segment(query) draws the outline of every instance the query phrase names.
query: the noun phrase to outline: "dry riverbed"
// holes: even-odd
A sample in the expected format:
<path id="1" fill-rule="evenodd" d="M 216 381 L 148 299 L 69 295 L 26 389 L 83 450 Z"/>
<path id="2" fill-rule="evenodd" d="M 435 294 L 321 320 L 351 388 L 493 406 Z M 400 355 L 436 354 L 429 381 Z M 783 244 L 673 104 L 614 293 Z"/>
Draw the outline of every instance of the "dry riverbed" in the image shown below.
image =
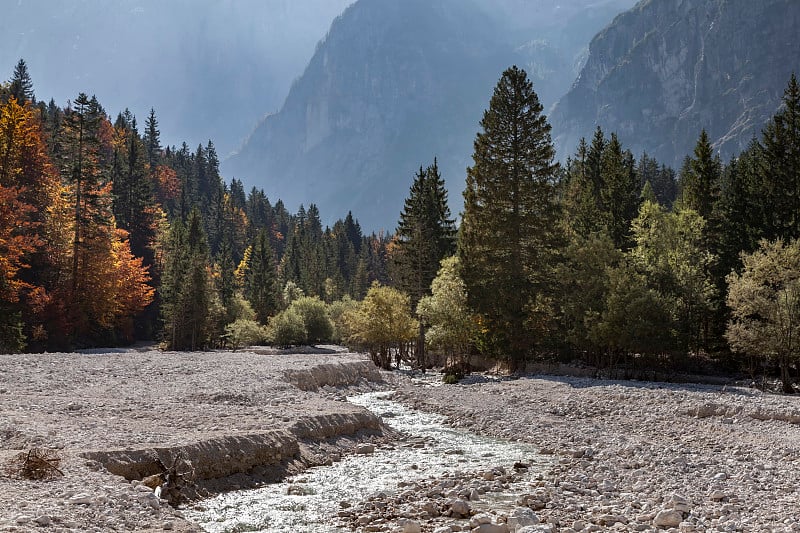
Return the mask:
<path id="1" fill-rule="evenodd" d="M 198 478 L 225 478 L 216 488 L 232 489 L 268 480 L 324 462 L 362 441 L 381 437 L 380 421 L 365 409 L 346 402 L 338 387 L 368 390 L 381 384 L 382 376 L 363 355 L 336 352 L 292 354 L 237 352 L 183 353 L 123 350 L 102 353 L 0 355 L 0 531 L 200 531 L 138 480 L 157 471 L 156 457 L 169 466 L 178 453 L 191 460 Z M 31 481 L 4 476 L 9 459 L 32 448 L 53 448 L 61 455 L 63 476 L 51 481 Z M 110 474 L 106 467 L 129 478 Z"/>
<path id="2" fill-rule="evenodd" d="M 443 413 L 451 425 L 487 435 L 532 443 L 554 460 L 544 472 L 518 487 L 518 504 L 535 512 L 536 516 L 523 531 L 597 531 L 601 530 L 644 531 L 800 531 L 800 398 L 766 394 L 746 388 L 600 380 L 537 376 L 513 380 L 467 379 L 473 383 L 450 386 L 407 386 L 394 398 L 421 410 Z M 481 531 L 506 531 L 507 513 L 485 513 L 471 524 Z M 463 530 L 463 526 L 449 527 L 446 520 L 420 521 L 438 533 Z"/>
<path id="3" fill-rule="evenodd" d="M 383 441 L 396 437 L 364 408 L 344 401 L 347 394 L 397 386 L 394 399 L 421 410 L 444 414 L 450 425 L 486 435 L 530 443 L 544 454 L 535 464 L 488 464 L 452 475 L 401 483 L 395 491 L 376 494 L 363 501 L 344 501 L 340 515 L 331 519 L 360 531 L 565 531 L 800 531 L 800 399 L 735 388 L 530 376 L 514 380 L 474 377 L 462 385 L 436 386 L 401 378 L 393 385 L 362 355 L 336 352 L 301 354 L 252 353 L 170 353 L 128 350 L 115 353 L 0 355 L 0 531 L 199 531 L 198 527 L 137 481 L 153 470 L 156 456 L 166 463 L 179 452 L 190 458 L 198 478 L 223 478 L 223 483 L 204 483 L 209 490 L 244 488 L 338 458 L 364 440 Z M 64 476 L 52 481 L 29 481 L 3 476 L 3 465 L 18 453 L 36 447 L 56 449 L 61 455 Z M 498 508 L 489 503 L 493 492 L 511 493 L 513 500 Z M 411 441 L 393 446 L 428 446 L 426 442 Z"/>

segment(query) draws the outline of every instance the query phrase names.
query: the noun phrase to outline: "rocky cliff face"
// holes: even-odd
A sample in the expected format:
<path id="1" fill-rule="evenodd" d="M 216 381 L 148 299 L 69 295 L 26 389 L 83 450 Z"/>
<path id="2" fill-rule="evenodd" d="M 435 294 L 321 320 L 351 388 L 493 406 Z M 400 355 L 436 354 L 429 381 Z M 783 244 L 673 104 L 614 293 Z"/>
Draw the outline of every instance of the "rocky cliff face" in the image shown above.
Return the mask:
<path id="1" fill-rule="evenodd" d="M 592 40 L 587 61 L 574 85 L 553 111 L 551 120 L 560 157 L 564 158 L 574 151 L 580 137 L 590 137 L 598 124 L 607 132 L 616 131 L 624 144 L 638 154 L 645 150 L 662 162 L 676 166 L 691 152 L 702 128 L 706 128 L 717 150 L 726 158 L 742 150 L 778 108 L 781 96 L 792 71 L 800 71 L 800 40 L 796 37 L 800 24 L 800 2 L 788 0 L 644 0 L 617 18 Z"/>
<path id="2" fill-rule="evenodd" d="M 302 77 L 297 80 L 280 112 L 263 120 L 237 155 L 222 164 L 225 175 L 265 189 L 270 198 L 280 197 L 293 210 L 301 203 L 317 202 L 328 221 L 352 210 L 366 230 L 393 230 L 415 171 L 437 157 L 457 211 L 475 133 L 496 81 L 504 69 L 515 63 L 528 69 L 543 103 L 547 106 L 568 88 L 582 62 L 581 52 L 592 35 L 634 0 L 580 0 L 563 7 L 555 0 L 524 1 L 520 0 L 359 0 L 334 22 L 326 39 L 320 45 Z"/>

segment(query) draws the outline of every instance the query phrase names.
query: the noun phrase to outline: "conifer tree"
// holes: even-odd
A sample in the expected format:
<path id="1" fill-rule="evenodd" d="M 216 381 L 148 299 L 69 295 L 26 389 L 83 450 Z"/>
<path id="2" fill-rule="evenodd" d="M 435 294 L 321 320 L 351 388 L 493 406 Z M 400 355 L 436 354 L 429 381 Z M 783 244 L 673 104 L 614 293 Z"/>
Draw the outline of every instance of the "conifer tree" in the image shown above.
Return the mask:
<path id="1" fill-rule="evenodd" d="M 455 252 L 455 225 L 450 215 L 444 181 L 439 173 L 437 161 L 425 169 L 421 167 L 415 176 L 399 220 L 396 236 L 396 246 L 393 258 L 393 267 L 396 286 L 410 296 L 411 305 L 414 310 L 420 299 L 430 293 L 431 283 L 436 276 L 441 261 Z M 416 352 L 417 366 L 424 367 L 425 362 L 424 357 L 425 325 L 421 320 Z"/>
<path id="2" fill-rule="evenodd" d="M 709 222 L 711 215 L 720 194 L 720 183 L 722 166 L 718 156 L 714 155 L 712 145 L 705 129 L 703 129 L 696 144 L 692 157 L 688 157 L 681 171 L 680 179 L 681 195 L 681 207 L 685 209 L 692 209 Z"/>
<path id="3" fill-rule="evenodd" d="M 606 227 L 609 235 L 619 249 L 626 250 L 632 246 L 631 231 L 631 223 L 638 214 L 641 186 L 634 167 L 634 160 L 630 151 L 623 150 L 616 134 L 612 133 L 611 138 L 605 146 L 600 160 L 602 187 L 600 193 L 604 212 L 606 219 Z"/>
<path id="4" fill-rule="evenodd" d="M 512 367 L 521 367 L 544 331 L 548 313 L 541 308 L 552 288 L 552 269 L 558 240 L 554 182 L 558 164 L 554 162 L 555 151 L 550 138 L 550 126 L 542 112 L 542 106 L 525 72 L 515 66 L 504 72 L 495 89 L 474 144 L 473 165 L 467 172 L 464 210 L 459 243 L 461 269 L 471 306 L 483 316 L 497 342 L 498 349 L 510 358 Z"/>
<path id="5" fill-rule="evenodd" d="M 160 131 L 158 128 L 158 122 L 153 107 L 150 112 L 145 124 L 144 139 L 145 148 L 147 155 L 147 159 L 151 173 L 154 173 L 157 166 L 160 162 L 162 148 L 160 144 Z"/>
<path id="6" fill-rule="evenodd" d="M 35 98 L 33 88 L 33 84 L 26 63 L 24 59 L 20 59 L 15 67 L 12 79 L 10 81 L 10 94 L 22 105 L 27 102 L 35 103 Z"/>
<path id="7" fill-rule="evenodd" d="M 204 348 L 209 343 L 210 317 L 209 309 L 212 298 L 208 266 L 210 260 L 208 246 L 203 227 L 201 216 L 197 209 L 192 209 L 185 226 L 179 219 L 173 222 L 170 232 L 167 248 L 167 259 L 161 286 L 163 333 L 167 348 L 171 350 L 194 350 Z"/>
<path id="8" fill-rule="evenodd" d="M 770 240 L 781 238 L 786 240 L 800 237 L 800 170 L 800 105 L 800 84 L 793 73 L 784 92 L 782 107 L 763 130 L 762 140 L 763 154 L 761 174 L 764 181 L 766 206 L 765 237 Z"/>
<path id="9" fill-rule="evenodd" d="M 244 296 L 251 304 L 258 320 L 263 324 L 267 323 L 268 319 L 278 311 L 279 296 L 278 292 L 277 275 L 274 259 L 267 230 L 262 228 L 257 235 L 252 245 L 244 275 Z"/>

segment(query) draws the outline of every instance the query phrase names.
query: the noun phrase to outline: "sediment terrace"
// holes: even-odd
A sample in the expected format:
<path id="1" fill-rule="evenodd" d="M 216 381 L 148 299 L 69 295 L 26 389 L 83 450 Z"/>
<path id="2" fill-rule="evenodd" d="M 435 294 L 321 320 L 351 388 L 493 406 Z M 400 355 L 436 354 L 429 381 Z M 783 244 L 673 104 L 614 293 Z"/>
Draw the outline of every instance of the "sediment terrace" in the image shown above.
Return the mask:
<path id="1" fill-rule="evenodd" d="M 326 463 L 359 441 L 387 438 L 380 420 L 363 408 L 346 402 L 342 390 L 367 390 L 381 386 L 382 376 L 365 356 L 331 350 L 308 354 L 233 352 L 188 353 L 124 350 L 85 354 L 46 354 L 0 355 L 0 460 L 4 462 L 18 453 L 38 446 L 61 450 L 65 477 L 45 483 L 0 477 L 0 531 L 56 530 L 197 530 L 177 512 L 138 485 L 138 480 L 161 471 L 156 460 L 168 465 L 179 455 L 190 463 L 202 489 L 225 490 L 270 481 L 310 465 Z"/>

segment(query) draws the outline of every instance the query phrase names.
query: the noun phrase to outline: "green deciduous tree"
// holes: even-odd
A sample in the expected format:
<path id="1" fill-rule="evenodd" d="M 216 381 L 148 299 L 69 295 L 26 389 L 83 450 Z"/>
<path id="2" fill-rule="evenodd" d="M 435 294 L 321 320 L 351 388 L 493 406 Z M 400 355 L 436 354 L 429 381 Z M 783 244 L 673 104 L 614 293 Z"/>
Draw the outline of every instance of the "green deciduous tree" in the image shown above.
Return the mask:
<path id="1" fill-rule="evenodd" d="M 709 324 L 714 308 L 716 290 L 709 266 L 715 263 L 715 256 L 706 248 L 704 236 L 705 220 L 694 210 L 682 209 L 672 212 L 655 203 L 645 201 L 632 225 L 636 245 L 630 254 L 637 270 L 646 276 L 648 286 L 671 302 L 671 327 L 676 333 L 676 346 L 683 350 L 697 351 L 707 347 Z"/>
<path id="2" fill-rule="evenodd" d="M 465 285 L 459 274 L 458 258 L 454 256 L 441 260 L 441 267 L 431 286 L 431 295 L 422 298 L 417 307 L 417 316 L 430 327 L 426 333 L 426 342 L 434 350 L 446 357 L 445 366 L 455 365 L 465 363 L 471 347 L 477 333 L 477 327 L 472 313 L 467 304 L 467 294 Z"/>
<path id="3" fill-rule="evenodd" d="M 734 272 L 728 277 L 729 289 L 727 302 L 733 313 L 725 336 L 734 350 L 754 356 L 776 360 L 780 366 L 784 392 L 795 392 L 789 371 L 791 363 L 800 359 L 800 240 L 785 241 L 779 240 L 772 242 L 764 240 L 756 252 L 742 255 L 743 269 L 741 274 Z"/>
<path id="4" fill-rule="evenodd" d="M 391 369 L 393 353 L 400 359 L 408 343 L 415 338 L 418 330 L 418 323 L 410 314 L 410 298 L 396 289 L 373 283 L 358 308 L 345 314 L 345 321 L 351 334 L 351 341 L 368 351 L 376 365 L 386 369 Z"/>
<path id="5" fill-rule="evenodd" d="M 459 243 L 462 276 L 466 285 L 470 306 L 483 316 L 504 355 L 509 358 L 512 367 L 521 367 L 546 329 L 547 312 L 540 313 L 541 304 L 553 290 L 552 272 L 558 241 L 555 177 L 558 164 L 553 161 L 555 153 L 550 136 L 550 126 L 542 112 L 542 106 L 525 72 L 516 66 L 504 72 L 496 87 L 474 143 L 473 166 L 468 169 L 464 195 L 465 203 Z"/>

